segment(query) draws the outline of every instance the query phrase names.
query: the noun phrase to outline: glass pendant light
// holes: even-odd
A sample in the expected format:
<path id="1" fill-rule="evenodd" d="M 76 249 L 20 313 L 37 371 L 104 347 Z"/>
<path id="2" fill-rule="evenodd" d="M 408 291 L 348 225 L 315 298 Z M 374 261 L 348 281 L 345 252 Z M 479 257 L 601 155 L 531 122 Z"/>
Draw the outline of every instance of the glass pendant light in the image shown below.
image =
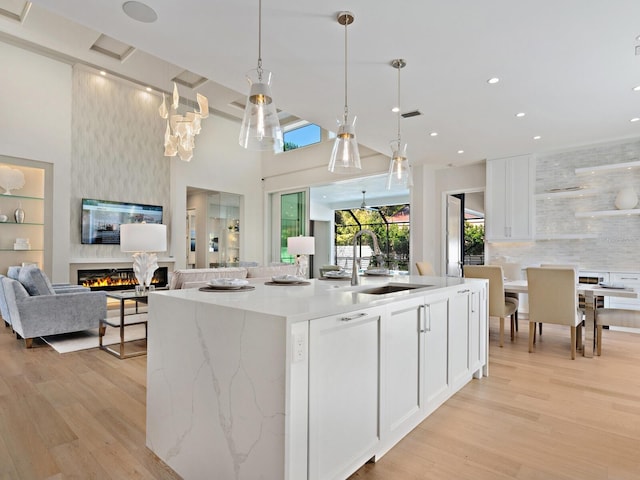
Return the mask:
<path id="1" fill-rule="evenodd" d="M 347 81 L 348 77 L 347 72 L 348 57 L 347 42 L 347 26 L 355 21 L 352 13 L 348 12 L 340 12 L 337 17 L 338 23 L 345 26 L 345 99 L 343 121 L 339 123 L 338 131 L 332 152 L 328 170 L 335 173 L 351 173 L 357 170 L 361 169 L 361 165 L 358 147 L 355 132 L 355 124 L 356 118 L 354 117 L 353 122 L 349 124 L 348 113 L 348 103 L 347 99 L 348 85 Z"/>
<path id="2" fill-rule="evenodd" d="M 239 137 L 239 142 L 242 147 L 251 150 L 271 150 L 275 153 L 283 152 L 283 135 L 278 116 L 271 92 L 271 72 L 262 69 L 261 46 L 261 0 L 259 0 L 258 59 L 257 69 L 249 71 L 246 76 L 250 85 L 250 89 L 245 108 L 244 115 Z"/>
<path id="3" fill-rule="evenodd" d="M 392 152 L 386 186 L 388 191 L 394 188 L 407 188 L 412 186 L 411 170 L 407 155 L 407 143 L 403 144 L 401 140 L 400 125 L 401 118 L 400 99 L 400 70 L 406 66 L 406 61 L 403 59 L 394 59 L 391 63 L 392 67 L 397 69 L 398 73 L 398 82 L 397 121 L 397 139 L 391 142 L 391 148 Z"/>

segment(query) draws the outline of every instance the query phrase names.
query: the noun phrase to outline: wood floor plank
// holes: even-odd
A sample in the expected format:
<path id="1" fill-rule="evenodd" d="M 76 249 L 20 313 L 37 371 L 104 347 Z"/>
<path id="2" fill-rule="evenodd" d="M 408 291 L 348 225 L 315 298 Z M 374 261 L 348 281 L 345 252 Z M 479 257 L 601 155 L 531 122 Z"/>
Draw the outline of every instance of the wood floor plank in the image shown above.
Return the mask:
<path id="1" fill-rule="evenodd" d="M 605 330 L 602 357 L 569 359 L 569 332 L 547 324 L 533 354 L 528 354 L 527 323 L 522 321 L 517 339 L 497 348 L 497 324 L 491 321 L 490 376 L 468 384 L 376 463 L 365 465 L 350 478 L 364 480 L 640 480 L 640 334 Z M 58 480 L 94 478 L 100 480 L 143 479 L 175 480 L 180 478 L 145 447 L 146 357 L 119 360 L 97 349 L 61 355 L 39 341 L 34 349 L 27 350 L 8 329 L 0 329 L 0 480 Z"/>

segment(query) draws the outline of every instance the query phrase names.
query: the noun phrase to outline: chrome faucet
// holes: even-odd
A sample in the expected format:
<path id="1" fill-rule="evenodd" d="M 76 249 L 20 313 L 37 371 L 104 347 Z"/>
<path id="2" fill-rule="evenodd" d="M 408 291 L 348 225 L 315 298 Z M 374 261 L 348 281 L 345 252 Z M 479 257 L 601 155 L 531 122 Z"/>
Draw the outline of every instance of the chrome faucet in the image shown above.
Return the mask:
<path id="1" fill-rule="evenodd" d="M 373 241 L 374 247 L 374 254 L 376 257 L 382 254 L 379 247 L 378 240 L 374 232 L 368 229 L 362 229 L 355 234 L 353 242 L 353 259 L 352 272 L 351 285 L 354 286 L 359 284 L 358 269 L 358 262 L 359 258 L 356 256 L 357 240 L 362 234 L 367 233 L 371 236 Z"/>

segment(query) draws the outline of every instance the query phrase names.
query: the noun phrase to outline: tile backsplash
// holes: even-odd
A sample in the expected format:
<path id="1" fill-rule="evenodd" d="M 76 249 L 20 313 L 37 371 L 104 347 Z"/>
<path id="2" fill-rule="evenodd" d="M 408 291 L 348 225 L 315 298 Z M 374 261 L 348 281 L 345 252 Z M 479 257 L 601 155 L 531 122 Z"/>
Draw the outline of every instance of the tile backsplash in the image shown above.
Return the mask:
<path id="1" fill-rule="evenodd" d="M 536 156 L 535 201 L 535 241 L 519 243 L 493 243 L 489 245 L 489 254 L 492 261 L 499 258 L 527 266 L 547 263 L 576 264 L 583 270 L 628 271 L 640 271 L 640 215 L 576 218 L 576 212 L 607 211 L 616 210 L 615 201 L 618 192 L 624 188 L 632 188 L 640 196 L 640 168 L 611 170 L 604 172 L 576 174 L 575 169 L 640 161 L 640 138 L 612 144 L 599 145 L 572 151 L 552 154 L 541 154 Z M 556 189 L 568 189 L 580 186 L 586 193 L 582 196 L 569 197 L 540 195 Z"/>

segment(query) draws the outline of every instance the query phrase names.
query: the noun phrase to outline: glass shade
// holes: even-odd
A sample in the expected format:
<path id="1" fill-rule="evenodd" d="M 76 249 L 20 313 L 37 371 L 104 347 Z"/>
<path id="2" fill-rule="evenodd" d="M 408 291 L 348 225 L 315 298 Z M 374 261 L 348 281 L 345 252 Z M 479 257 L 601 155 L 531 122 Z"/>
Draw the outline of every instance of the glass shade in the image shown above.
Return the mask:
<path id="1" fill-rule="evenodd" d="M 247 75 L 247 79 L 250 84 L 250 91 L 246 103 L 239 139 L 240 145 L 249 150 L 271 150 L 275 153 L 282 152 L 284 143 L 278 116 L 271 92 L 271 72 L 263 70 L 259 73 L 257 69 L 250 71 Z"/>
<path id="2" fill-rule="evenodd" d="M 351 173 L 356 170 L 361 169 L 361 165 L 358 147 L 355 132 L 355 125 L 356 117 L 350 125 L 347 120 L 340 124 L 338 130 L 331 156 L 328 171 L 336 173 Z"/>
<path id="3" fill-rule="evenodd" d="M 407 188 L 412 186 L 412 181 L 411 170 L 407 155 L 407 144 L 402 144 L 398 142 L 395 142 L 392 148 L 392 155 L 387 178 L 386 189 L 390 190 L 394 188 Z"/>

